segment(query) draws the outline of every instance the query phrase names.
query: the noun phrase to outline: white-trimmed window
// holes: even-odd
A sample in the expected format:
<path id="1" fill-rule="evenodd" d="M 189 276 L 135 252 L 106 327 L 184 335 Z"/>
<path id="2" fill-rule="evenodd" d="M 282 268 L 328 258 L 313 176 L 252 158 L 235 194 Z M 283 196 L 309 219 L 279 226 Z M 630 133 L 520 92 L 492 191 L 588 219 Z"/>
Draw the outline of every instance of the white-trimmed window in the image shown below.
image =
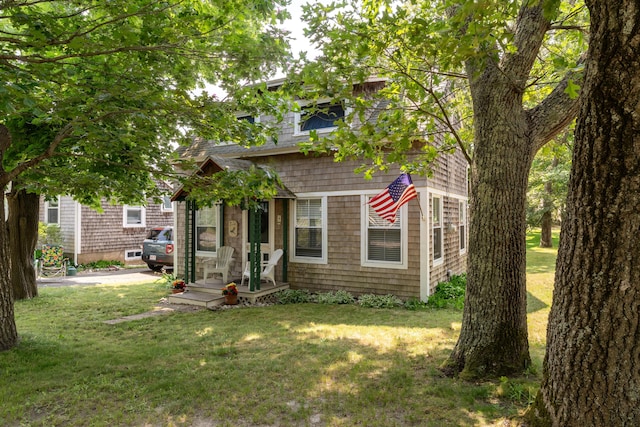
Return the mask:
<path id="1" fill-rule="evenodd" d="M 217 251 L 218 245 L 220 241 L 220 227 L 219 225 L 220 217 L 219 213 L 220 209 L 220 205 L 212 205 L 214 206 L 201 208 L 196 211 L 196 255 L 213 256 Z"/>
<path id="2" fill-rule="evenodd" d="M 128 228 L 146 227 L 146 209 L 142 206 L 135 206 L 123 205 L 123 227 Z"/>
<path id="3" fill-rule="evenodd" d="M 326 197 L 319 197 L 317 198 L 300 198 L 294 201 L 294 222 L 293 226 L 294 244 L 294 248 L 292 256 L 292 260 L 300 262 L 322 263 L 326 263 L 327 257 L 327 228 Z"/>
<path id="4" fill-rule="evenodd" d="M 241 114 L 237 116 L 237 120 L 244 120 L 251 124 L 260 123 L 261 119 L 260 120 L 260 116 L 254 116 L 246 114 Z"/>
<path id="5" fill-rule="evenodd" d="M 433 261 L 434 265 L 441 264 L 443 261 L 444 244 L 443 225 L 443 214 L 442 197 L 434 195 L 432 197 L 432 233 L 433 249 L 432 247 Z"/>
<path id="6" fill-rule="evenodd" d="M 459 233 L 459 248 L 461 254 L 466 252 L 467 244 L 466 229 L 467 231 L 467 221 L 466 202 L 460 200 L 459 205 L 459 223 L 458 227 Z"/>
<path id="7" fill-rule="evenodd" d="M 173 205 L 171 200 L 171 196 L 166 195 L 162 197 L 161 212 L 173 212 Z"/>
<path id="8" fill-rule="evenodd" d="M 323 103 L 303 105 L 300 112 L 295 113 L 294 120 L 295 134 L 307 134 L 313 130 L 320 132 L 329 132 L 335 129 L 338 121 L 343 120 L 348 113 L 348 108 L 344 107 L 343 103 L 339 102 L 323 102 Z"/>
<path id="9" fill-rule="evenodd" d="M 378 215 L 368 203 L 372 196 L 362 196 L 361 221 L 361 236 L 361 265 L 373 267 L 407 269 L 408 240 L 407 211 L 407 206 L 401 207 L 396 214 L 395 222 L 391 223 Z"/>
<path id="10" fill-rule="evenodd" d="M 125 261 L 136 260 L 141 260 L 142 253 L 142 249 L 131 249 L 129 250 L 125 250 Z"/>
<path id="11" fill-rule="evenodd" d="M 44 222 L 48 224 L 60 224 L 60 199 L 61 198 L 57 197 L 49 201 L 45 201 L 44 207 L 44 211 L 45 215 Z"/>

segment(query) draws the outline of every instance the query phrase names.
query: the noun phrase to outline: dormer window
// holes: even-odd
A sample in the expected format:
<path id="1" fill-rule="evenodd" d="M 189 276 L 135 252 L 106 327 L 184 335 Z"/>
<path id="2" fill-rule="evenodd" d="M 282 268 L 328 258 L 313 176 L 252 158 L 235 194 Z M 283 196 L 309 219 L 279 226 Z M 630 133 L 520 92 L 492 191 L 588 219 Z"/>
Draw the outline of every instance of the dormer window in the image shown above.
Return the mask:
<path id="1" fill-rule="evenodd" d="M 328 131 L 337 128 L 337 121 L 344 120 L 346 112 L 344 106 L 340 103 L 335 104 L 323 103 L 322 104 L 305 106 L 301 107 L 301 112 L 296 114 L 296 133 L 306 133 L 312 130 Z"/>

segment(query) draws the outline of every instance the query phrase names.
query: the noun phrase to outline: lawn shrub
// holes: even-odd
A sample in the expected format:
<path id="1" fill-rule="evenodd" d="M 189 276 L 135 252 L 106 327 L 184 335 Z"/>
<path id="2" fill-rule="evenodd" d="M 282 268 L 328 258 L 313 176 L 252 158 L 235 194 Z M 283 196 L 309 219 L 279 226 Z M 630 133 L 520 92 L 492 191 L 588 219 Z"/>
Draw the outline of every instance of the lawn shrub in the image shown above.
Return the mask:
<path id="1" fill-rule="evenodd" d="M 394 308 L 402 306 L 403 302 L 398 297 L 389 294 L 385 295 L 366 294 L 362 295 L 358 298 L 358 304 L 363 307 L 376 308 Z"/>
<path id="2" fill-rule="evenodd" d="M 428 306 L 436 308 L 451 308 L 462 309 L 464 305 L 464 297 L 466 289 L 466 274 L 465 274 L 451 276 L 450 280 L 446 282 L 440 282 L 436 287 L 436 291 L 428 300 Z"/>
<path id="3" fill-rule="evenodd" d="M 329 304 L 350 304 L 355 302 L 355 299 L 352 294 L 344 290 L 339 290 L 334 292 L 321 293 L 316 296 L 316 302 L 320 303 Z"/>
<path id="4" fill-rule="evenodd" d="M 280 291 L 275 294 L 276 300 L 278 304 L 285 304 L 308 303 L 316 301 L 314 297 L 307 289 L 286 289 L 281 291 Z"/>
<path id="5" fill-rule="evenodd" d="M 425 309 L 429 307 L 427 303 L 415 297 L 411 297 L 404 303 L 404 307 L 408 310 L 420 310 Z"/>
<path id="6" fill-rule="evenodd" d="M 106 269 L 112 266 L 124 267 L 124 263 L 120 261 L 114 260 L 100 260 L 80 265 L 81 270 L 93 270 Z"/>

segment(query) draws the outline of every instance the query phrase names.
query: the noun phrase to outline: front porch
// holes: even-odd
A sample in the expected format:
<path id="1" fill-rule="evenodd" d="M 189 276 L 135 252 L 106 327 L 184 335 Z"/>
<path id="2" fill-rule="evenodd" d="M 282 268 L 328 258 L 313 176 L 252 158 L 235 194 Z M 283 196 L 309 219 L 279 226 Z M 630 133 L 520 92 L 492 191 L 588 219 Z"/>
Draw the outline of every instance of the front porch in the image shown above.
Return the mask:
<path id="1" fill-rule="evenodd" d="M 245 286 L 240 286 L 241 278 L 232 278 L 226 283 L 219 279 L 208 278 L 206 282 L 200 280 L 188 285 L 186 292 L 168 295 L 168 302 L 176 304 L 185 304 L 211 308 L 225 304 L 225 299 L 222 294 L 222 290 L 227 283 L 232 281 L 238 284 L 238 304 L 256 304 L 273 302 L 274 294 L 280 290 L 289 289 L 289 283 L 277 283 L 276 287 L 269 283 L 261 283 L 261 290 L 250 291 L 248 281 L 245 279 Z"/>

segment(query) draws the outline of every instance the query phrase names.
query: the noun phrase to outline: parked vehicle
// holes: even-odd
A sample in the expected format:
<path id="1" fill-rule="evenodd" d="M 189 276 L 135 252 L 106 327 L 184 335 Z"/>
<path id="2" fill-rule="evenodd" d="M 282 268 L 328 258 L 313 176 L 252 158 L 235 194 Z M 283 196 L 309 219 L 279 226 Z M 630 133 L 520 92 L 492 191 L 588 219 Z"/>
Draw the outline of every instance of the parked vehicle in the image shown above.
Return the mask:
<path id="1" fill-rule="evenodd" d="M 143 243 L 142 259 L 152 271 L 160 271 L 164 268 L 173 269 L 174 259 L 174 252 L 173 231 L 173 227 L 156 227 L 151 229 Z"/>

